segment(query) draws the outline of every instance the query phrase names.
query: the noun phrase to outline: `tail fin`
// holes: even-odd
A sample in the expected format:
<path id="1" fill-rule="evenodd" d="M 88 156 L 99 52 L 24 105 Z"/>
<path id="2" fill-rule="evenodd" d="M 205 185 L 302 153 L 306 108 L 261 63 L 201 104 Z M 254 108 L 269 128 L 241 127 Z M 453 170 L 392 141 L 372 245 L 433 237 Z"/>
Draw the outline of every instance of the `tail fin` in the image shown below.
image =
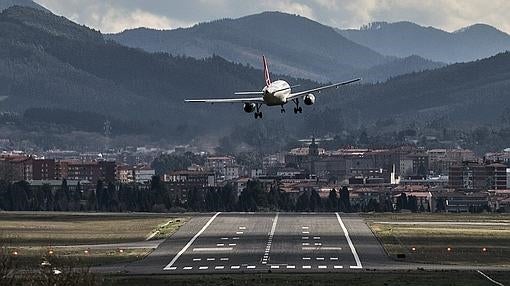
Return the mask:
<path id="1" fill-rule="evenodd" d="M 269 86 L 271 83 L 271 81 L 268 67 L 267 62 L 265 56 L 263 56 L 264 75 L 265 82 L 266 86 Z"/>

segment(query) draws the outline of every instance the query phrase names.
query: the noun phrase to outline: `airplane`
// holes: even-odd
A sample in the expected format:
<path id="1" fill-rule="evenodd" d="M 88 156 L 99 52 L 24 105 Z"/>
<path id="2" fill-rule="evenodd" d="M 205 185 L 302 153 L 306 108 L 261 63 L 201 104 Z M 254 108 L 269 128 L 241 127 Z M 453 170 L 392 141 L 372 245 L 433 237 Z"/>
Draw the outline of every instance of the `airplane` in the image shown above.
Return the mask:
<path id="1" fill-rule="evenodd" d="M 242 96 L 255 96 L 257 97 L 234 98 L 200 99 L 188 99 L 184 102 L 193 103 L 209 103 L 213 104 L 218 103 L 243 103 L 243 110 L 248 113 L 254 112 L 255 119 L 262 118 L 262 113 L 260 110 L 262 105 L 273 106 L 281 105 L 281 113 L 285 113 L 284 105 L 290 102 L 295 103 L 294 112 L 295 114 L 302 113 L 302 107 L 298 106 L 301 98 L 305 105 L 314 105 L 316 98 L 313 93 L 319 93 L 324 90 L 335 88 L 345 85 L 360 81 L 362 78 L 357 78 L 343 82 L 328 85 L 294 93 L 290 92 L 292 88 L 298 86 L 291 86 L 284 80 L 271 81 L 267 62 L 265 56 L 262 56 L 265 83 L 265 87 L 260 91 L 235 92 L 235 95 Z"/>

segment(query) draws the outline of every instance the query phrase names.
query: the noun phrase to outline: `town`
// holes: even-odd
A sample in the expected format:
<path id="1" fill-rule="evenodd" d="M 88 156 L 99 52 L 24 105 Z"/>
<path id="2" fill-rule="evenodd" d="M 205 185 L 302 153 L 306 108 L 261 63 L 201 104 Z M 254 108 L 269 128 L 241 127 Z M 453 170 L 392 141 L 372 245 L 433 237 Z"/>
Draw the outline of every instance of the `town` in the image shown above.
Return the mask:
<path id="1" fill-rule="evenodd" d="M 39 154 L 28 154 L 21 151 L 3 151 L 0 156 L 0 194 L 3 210 L 154 211 L 208 211 L 220 210 L 261 211 L 267 210 L 302 211 L 391 212 L 399 211 L 424 212 L 510 212 L 510 150 L 478 156 L 469 149 L 427 149 L 414 146 L 403 146 L 390 149 L 364 149 L 348 148 L 336 150 L 326 150 L 320 146 L 321 141 L 314 138 L 303 141 L 301 147 L 252 159 L 229 155 L 210 155 L 205 152 L 189 151 L 197 148 L 179 146 L 170 151 L 157 148 L 128 148 L 124 150 L 99 153 L 82 153 L 75 151 L 50 150 Z"/>

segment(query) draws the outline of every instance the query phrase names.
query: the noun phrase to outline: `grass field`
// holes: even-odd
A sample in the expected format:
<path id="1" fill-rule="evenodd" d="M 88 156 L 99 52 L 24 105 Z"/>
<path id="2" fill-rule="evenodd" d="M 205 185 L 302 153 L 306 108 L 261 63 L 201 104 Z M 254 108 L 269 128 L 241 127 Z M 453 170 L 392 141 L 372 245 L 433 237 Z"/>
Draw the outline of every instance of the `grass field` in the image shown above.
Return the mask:
<path id="1" fill-rule="evenodd" d="M 110 285 L 114 286 L 121 285 L 131 286 L 142 285 L 152 285 L 156 286 L 163 285 L 181 286 L 190 285 L 206 285 L 210 286 L 223 285 L 234 285 L 295 286 L 308 285 L 327 286 L 332 285 L 371 286 L 390 285 L 394 286 L 403 285 L 435 285 L 439 286 L 446 285 L 482 286 L 491 285 L 491 283 L 474 271 L 459 272 L 455 271 L 443 272 L 435 272 L 415 271 L 413 272 L 371 272 L 349 273 L 305 274 L 249 274 L 215 275 L 151 276 L 114 276 L 106 278 L 104 285 Z M 508 272 L 501 272 L 498 278 L 508 281 L 510 276 Z"/>
<path id="2" fill-rule="evenodd" d="M 399 254 L 405 254 L 405 261 L 432 263 L 488 265 L 510 265 L 510 215 L 487 214 L 483 215 L 471 214 L 367 214 L 363 216 L 373 231 L 383 244 L 387 252 L 394 258 Z"/>
<path id="3" fill-rule="evenodd" d="M 79 246 L 83 245 L 110 244 L 138 242 L 148 239 L 162 239 L 172 234 L 189 219 L 185 217 L 176 217 L 167 215 L 121 214 L 107 214 L 103 215 L 79 213 L 72 214 L 68 213 L 0 213 L 0 245 L 6 252 L 16 255 L 17 265 L 24 267 L 37 265 L 45 257 L 49 255 L 66 258 L 74 258 L 80 261 L 80 265 L 101 265 L 136 260 L 148 254 L 152 249 L 143 247 L 138 248 L 120 249 L 116 247 L 97 249 Z"/>

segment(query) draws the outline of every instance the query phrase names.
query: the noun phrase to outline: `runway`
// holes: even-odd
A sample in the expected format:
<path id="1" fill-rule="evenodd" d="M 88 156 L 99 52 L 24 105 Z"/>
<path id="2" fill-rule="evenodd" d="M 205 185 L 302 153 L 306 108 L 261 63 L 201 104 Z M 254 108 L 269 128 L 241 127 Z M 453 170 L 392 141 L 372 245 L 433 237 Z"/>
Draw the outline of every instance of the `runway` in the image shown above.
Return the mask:
<path id="1" fill-rule="evenodd" d="M 257 272 L 313 272 L 358 271 L 364 268 L 391 262 L 370 230 L 359 216 L 355 214 L 323 213 L 215 213 L 207 215 L 195 217 L 171 237 L 161 244 L 153 253 L 143 260 L 126 267 L 128 273 L 154 273 L 163 274 Z"/>

